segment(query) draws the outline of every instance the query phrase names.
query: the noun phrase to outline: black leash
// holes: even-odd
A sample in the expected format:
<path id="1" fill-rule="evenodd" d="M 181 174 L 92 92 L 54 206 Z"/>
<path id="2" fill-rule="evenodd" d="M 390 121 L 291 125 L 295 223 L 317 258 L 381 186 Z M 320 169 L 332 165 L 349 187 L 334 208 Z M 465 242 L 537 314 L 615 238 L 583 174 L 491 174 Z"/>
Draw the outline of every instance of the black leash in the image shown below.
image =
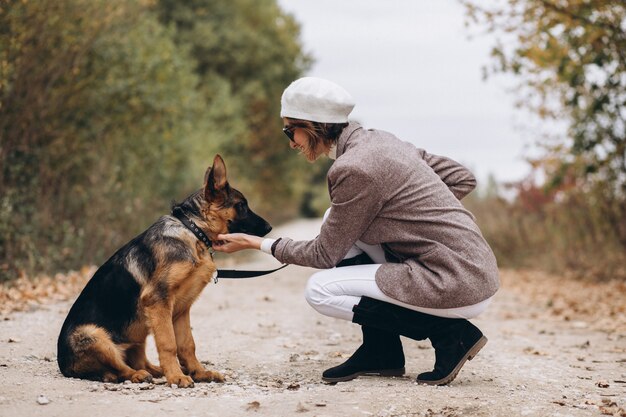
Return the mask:
<path id="1" fill-rule="evenodd" d="M 219 278 L 239 279 L 256 277 L 270 274 L 286 267 L 289 264 L 284 264 L 276 269 L 268 270 L 241 270 L 217 269 L 217 275 L 214 276 L 214 283 L 217 283 Z M 212 242 L 204 232 L 190 219 L 184 214 L 184 212 L 180 206 L 175 206 L 172 210 L 172 215 L 182 222 L 184 226 L 188 228 L 199 240 L 205 244 L 212 256 L 215 251 L 212 247 Z"/>
<path id="2" fill-rule="evenodd" d="M 261 276 L 269 274 L 285 268 L 289 264 L 284 264 L 276 269 L 270 270 L 253 271 L 251 270 L 239 270 L 219 269 L 217 270 L 218 274 L 215 280 L 216 283 L 218 278 L 249 278 Z"/>

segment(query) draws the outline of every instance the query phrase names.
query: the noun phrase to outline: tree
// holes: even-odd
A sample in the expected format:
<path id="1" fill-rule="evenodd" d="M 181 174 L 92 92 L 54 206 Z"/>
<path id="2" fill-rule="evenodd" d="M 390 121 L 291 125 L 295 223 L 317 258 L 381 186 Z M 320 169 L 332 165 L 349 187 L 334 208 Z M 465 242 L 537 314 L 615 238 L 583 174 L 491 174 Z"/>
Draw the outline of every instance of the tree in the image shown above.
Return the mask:
<path id="1" fill-rule="evenodd" d="M 196 92 L 197 81 L 190 59 L 175 46 L 171 32 L 162 26 L 151 11 L 138 2 L 122 0 L 69 0 L 24 2 L 1 0 L 0 5 L 0 259 L 0 278 L 18 270 L 67 269 L 98 261 L 168 208 L 169 201 L 179 196 L 181 188 L 187 188 L 191 175 L 186 168 L 194 136 L 191 128 L 202 130 L 203 100 Z M 196 174 L 194 184 L 201 185 L 202 174 Z"/>
<path id="2" fill-rule="evenodd" d="M 543 119 L 567 123 L 567 134 L 563 137 L 544 136 L 544 155 L 530 161 L 533 171 L 530 176 L 516 185 L 517 197 L 510 205 L 502 206 L 502 211 L 507 212 L 506 222 L 494 225 L 489 233 L 496 237 L 509 232 L 509 238 L 500 245 L 505 256 L 521 258 L 530 265 L 549 265 L 560 271 L 571 269 L 583 274 L 605 278 L 626 276 L 623 269 L 626 244 L 626 3 L 622 0 L 508 0 L 489 7 L 476 0 L 463 0 L 470 22 L 486 26 L 489 32 L 496 34 L 497 41 L 492 51 L 493 65 L 487 69 L 487 74 L 508 73 L 515 75 L 519 81 L 517 89 L 520 105 L 530 109 Z M 547 180 L 542 186 L 533 177 L 538 173 Z"/>
<path id="3" fill-rule="evenodd" d="M 315 167 L 303 165 L 301 160 L 297 160 L 281 133 L 280 102 L 282 91 L 306 69 L 310 61 L 299 42 L 299 26 L 292 16 L 284 13 L 273 0 L 190 0 L 182 2 L 175 0 L 160 0 L 157 7 L 162 23 L 175 27 L 177 44 L 189 50 L 196 63 L 196 72 L 200 78 L 200 89 L 209 104 L 209 116 L 215 129 L 214 134 L 220 138 L 220 151 L 225 155 L 227 164 L 238 186 L 242 188 L 255 206 L 275 220 L 284 219 L 295 215 L 305 192 L 309 188 Z M 224 108 L 221 97 L 227 98 L 230 105 Z"/>
<path id="4" fill-rule="evenodd" d="M 519 77 L 520 104 L 531 109 L 542 118 L 567 121 L 568 137 L 547 146 L 547 150 L 562 162 L 548 173 L 556 185 L 565 175 L 566 171 L 574 170 L 579 178 L 586 182 L 601 182 L 611 184 L 622 198 L 626 198 L 626 24 L 626 3 L 621 0 L 508 0 L 505 4 L 488 8 L 473 0 L 464 0 L 471 22 L 484 25 L 499 38 L 492 52 L 494 63 L 489 73 L 508 72 Z"/>
<path id="5" fill-rule="evenodd" d="M 15 276 L 20 269 L 30 272 L 64 270 L 99 261 L 168 210 L 171 200 L 181 198 L 200 185 L 204 171 L 216 152 L 222 152 L 237 186 L 245 189 L 254 207 L 260 206 L 268 212 L 277 205 L 273 219 L 296 215 L 311 176 L 291 152 L 280 130 L 279 106 L 282 90 L 305 69 L 308 59 L 299 46 L 297 22 L 279 9 L 274 0 L 236 0 L 229 2 L 210 0 L 169 1 L 119 0 L 66 0 L 42 1 L 0 0 L 0 279 Z"/>

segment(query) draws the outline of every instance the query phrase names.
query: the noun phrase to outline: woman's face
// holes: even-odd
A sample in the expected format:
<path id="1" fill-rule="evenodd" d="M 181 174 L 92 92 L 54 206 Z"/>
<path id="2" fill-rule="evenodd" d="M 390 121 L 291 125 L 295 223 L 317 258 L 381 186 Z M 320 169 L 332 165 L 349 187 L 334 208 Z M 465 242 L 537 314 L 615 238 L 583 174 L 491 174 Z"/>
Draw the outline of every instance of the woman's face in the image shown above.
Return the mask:
<path id="1" fill-rule="evenodd" d="M 313 162 L 320 156 L 324 153 L 327 153 L 327 151 L 324 147 L 320 141 L 318 149 L 312 149 L 309 141 L 308 136 L 303 128 L 298 127 L 290 126 L 285 119 L 284 126 L 289 130 L 293 137 L 293 139 L 290 138 L 289 143 L 290 148 L 295 150 L 299 150 L 305 157 L 309 162 Z"/>

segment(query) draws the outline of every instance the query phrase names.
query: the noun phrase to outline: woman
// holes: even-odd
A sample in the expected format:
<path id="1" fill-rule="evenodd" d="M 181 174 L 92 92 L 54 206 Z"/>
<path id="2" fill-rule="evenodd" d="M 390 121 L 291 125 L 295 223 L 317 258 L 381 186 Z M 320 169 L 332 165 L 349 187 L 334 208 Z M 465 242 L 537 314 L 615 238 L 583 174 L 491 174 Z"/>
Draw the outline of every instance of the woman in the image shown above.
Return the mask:
<path id="1" fill-rule="evenodd" d="M 324 371 L 322 379 L 328 382 L 348 381 L 362 374 L 388 376 L 403 376 L 405 361 L 399 335 L 418 340 L 430 339 L 436 354 L 434 370 L 417 375 L 417 382 L 433 385 L 447 384 L 454 379 L 466 360 L 473 358 L 487 341 L 480 330 L 467 320 L 483 312 L 500 285 L 495 257 L 471 215 L 458 201 L 475 188 L 475 179 L 467 169 L 450 159 L 429 154 L 387 132 L 364 129 L 357 123 L 347 121 L 355 104 L 349 93 L 336 84 L 319 78 L 305 77 L 294 82 L 283 92 L 281 115 L 291 148 L 300 150 L 310 162 L 324 154 L 335 160 L 327 175 L 331 204 L 317 238 L 309 241 L 294 241 L 285 237 L 276 240 L 241 234 L 220 235 L 216 250 L 232 252 L 244 249 L 259 249 L 272 254 L 281 262 L 323 269 L 312 276 L 307 284 L 306 297 L 311 306 L 322 314 L 352 321 L 362 326 L 363 343 L 345 363 Z"/>

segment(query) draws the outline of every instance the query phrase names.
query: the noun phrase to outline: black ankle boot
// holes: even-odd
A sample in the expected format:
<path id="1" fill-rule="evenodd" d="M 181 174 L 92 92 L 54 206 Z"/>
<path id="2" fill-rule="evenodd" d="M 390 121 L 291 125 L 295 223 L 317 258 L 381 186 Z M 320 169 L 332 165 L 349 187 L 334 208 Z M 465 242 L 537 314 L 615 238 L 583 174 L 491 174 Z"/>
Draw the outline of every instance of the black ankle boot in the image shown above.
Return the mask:
<path id="1" fill-rule="evenodd" d="M 363 343 L 349 359 L 343 363 L 327 370 L 323 372 L 322 380 L 326 382 L 333 383 L 351 380 L 361 375 L 396 376 L 402 376 L 405 372 L 404 366 L 405 360 L 401 342 L 399 336 L 380 329 L 362 326 L 363 338 Z"/>
<path id="2" fill-rule="evenodd" d="M 454 379 L 466 361 L 472 359 L 486 343 L 487 339 L 478 328 L 465 319 L 453 319 L 434 316 L 363 296 L 359 303 L 353 307 L 354 316 L 353 321 L 362 325 L 382 329 L 417 340 L 430 339 L 435 350 L 436 360 L 434 371 L 419 374 L 416 382 L 432 385 L 445 385 Z"/>
<path id="3" fill-rule="evenodd" d="M 418 374 L 416 382 L 431 385 L 446 385 L 454 379 L 466 361 L 473 359 L 487 342 L 487 339 L 478 328 L 468 321 L 464 319 L 454 319 L 455 322 L 433 331 L 429 337 L 435 350 L 436 361 L 433 371 Z"/>

